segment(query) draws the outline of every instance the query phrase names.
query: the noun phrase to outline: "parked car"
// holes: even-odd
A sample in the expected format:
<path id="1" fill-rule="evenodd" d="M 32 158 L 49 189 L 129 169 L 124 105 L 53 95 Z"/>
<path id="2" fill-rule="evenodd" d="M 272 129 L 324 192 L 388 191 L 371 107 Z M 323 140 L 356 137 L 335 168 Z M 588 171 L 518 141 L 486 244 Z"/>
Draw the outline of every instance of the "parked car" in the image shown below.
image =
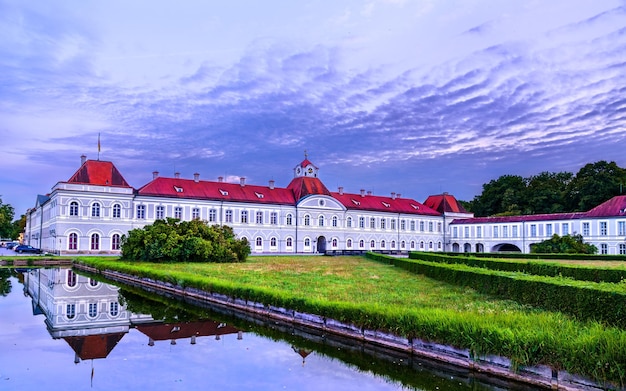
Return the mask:
<path id="1" fill-rule="evenodd" d="M 13 242 L 7 242 L 5 246 L 6 246 L 7 249 L 12 249 L 18 245 L 19 245 L 19 243 Z"/>
<path id="2" fill-rule="evenodd" d="M 21 253 L 34 253 L 38 254 L 42 253 L 41 249 L 28 245 L 19 245 L 14 248 L 14 252 Z"/>

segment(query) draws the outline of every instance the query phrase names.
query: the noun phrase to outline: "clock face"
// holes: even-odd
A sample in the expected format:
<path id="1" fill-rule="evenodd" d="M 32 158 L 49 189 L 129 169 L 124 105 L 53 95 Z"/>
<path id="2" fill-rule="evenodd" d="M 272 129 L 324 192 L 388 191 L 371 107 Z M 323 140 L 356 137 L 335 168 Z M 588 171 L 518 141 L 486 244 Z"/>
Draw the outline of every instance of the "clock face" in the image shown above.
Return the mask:
<path id="1" fill-rule="evenodd" d="M 313 173 L 313 168 L 309 167 L 308 172 L 309 174 Z"/>
<path id="2" fill-rule="evenodd" d="M 301 173 L 301 169 L 299 166 L 296 170 L 296 173 L 299 174 Z"/>

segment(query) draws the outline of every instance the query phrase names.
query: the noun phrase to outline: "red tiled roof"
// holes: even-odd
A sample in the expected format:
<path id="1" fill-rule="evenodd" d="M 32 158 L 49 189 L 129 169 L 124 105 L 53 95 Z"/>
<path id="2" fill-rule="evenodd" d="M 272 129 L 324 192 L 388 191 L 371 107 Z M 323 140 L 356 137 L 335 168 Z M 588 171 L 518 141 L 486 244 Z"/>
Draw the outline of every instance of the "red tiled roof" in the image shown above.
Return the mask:
<path id="1" fill-rule="evenodd" d="M 89 160 L 84 163 L 81 166 L 67 182 L 72 183 L 89 184 L 106 186 L 131 187 L 126 181 L 112 162 Z"/>
<path id="2" fill-rule="evenodd" d="M 572 213 L 563 213 L 545 214 L 529 215 L 507 216 L 478 217 L 465 219 L 456 219 L 451 222 L 451 224 L 469 224 L 492 223 L 509 223 L 522 222 L 545 221 L 568 220 L 580 219 L 585 217 L 586 213 L 582 212 L 576 212 Z"/>
<path id="3" fill-rule="evenodd" d="M 289 189 L 292 191 L 295 199 L 297 201 L 308 195 L 326 195 L 330 196 L 331 194 L 319 178 L 313 177 L 298 177 L 293 179 L 287 187 Z"/>
<path id="4" fill-rule="evenodd" d="M 316 166 L 306 158 L 300 163 L 300 167 L 305 167 L 309 165 L 311 165 L 317 169 L 319 168 Z"/>
<path id="5" fill-rule="evenodd" d="M 597 206 L 586 213 L 586 217 L 605 217 L 622 216 L 626 216 L 626 196 L 616 196 Z"/>
<path id="6" fill-rule="evenodd" d="M 200 181 L 178 178 L 174 178 L 158 177 L 142 187 L 138 191 L 138 195 L 190 199 L 213 200 L 219 200 L 239 202 L 250 202 L 266 204 L 287 204 L 291 205 L 296 204 L 292 190 L 281 188 L 271 188 L 267 186 L 245 185 L 224 182 Z"/>
<path id="7" fill-rule="evenodd" d="M 82 336 L 76 336 L 64 337 L 64 339 L 82 360 L 106 358 L 108 355 L 123 337 L 125 333 L 112 333 L 110 334 L 102 334 Z"/>
<path id="8" fill-rule="evenodd" d="M 193 336 L 204 336 L 223 335 L 237 333 L 240 329 L 210 320 L 205 321 L 199 321 L 175 323 L 140 324 L 136 326 L 139 331 L 156 341 L 161 341 L 165 340 L 189 338 Z"/>
<path id="9" fill-rule="evenodd" d="M 440 213 L 423 204 L 411 199 L 395 197 L 396 198 L 382 196 L 354 194 L 333 192 L 331 195 L 343 204 L 347 209 L 352 210 L 377 211 L 392 213 L 414 214 L 425 215 L 439 216 Z"/>
<path id="10" fill-rule="evenodd" d="M 440 195 L 432 195 L 428 197 L 424 203 L 427 206 L 441 213 L 468 213 L 462 206 L 455 197 L 449 194 L 445 193 Z"/>

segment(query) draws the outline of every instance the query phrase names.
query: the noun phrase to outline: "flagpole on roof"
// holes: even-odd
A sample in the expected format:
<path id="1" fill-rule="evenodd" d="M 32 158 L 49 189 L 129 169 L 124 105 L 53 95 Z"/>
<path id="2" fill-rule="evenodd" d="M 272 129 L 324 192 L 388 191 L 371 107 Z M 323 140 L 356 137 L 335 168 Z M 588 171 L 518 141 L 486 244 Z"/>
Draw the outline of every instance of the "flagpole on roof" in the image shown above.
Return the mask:
<path id="1" fill-rule="evenodd" d="M 100 132 L 98 135 L 97 149 L 98 147 L 98 160 L 99 162 L 99 157 L 101 149 L 100 136 Z"/>

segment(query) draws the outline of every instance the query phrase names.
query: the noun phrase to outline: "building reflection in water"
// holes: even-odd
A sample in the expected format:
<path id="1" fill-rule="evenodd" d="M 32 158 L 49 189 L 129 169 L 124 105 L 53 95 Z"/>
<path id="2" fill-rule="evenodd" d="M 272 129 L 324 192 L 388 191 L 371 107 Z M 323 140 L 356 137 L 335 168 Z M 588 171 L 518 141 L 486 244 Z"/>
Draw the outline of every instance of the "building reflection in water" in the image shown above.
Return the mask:
<path id="1" fill-rule="evenodd" d="M 191 344 L 196 344 L 196 338 L 213 336 L 217 339 L 226 334 L 237 334 L 237 340 L 243 339 L 243 332 L 233 326 L 211 320 L 201 320 L 173 323 L 155 319 L 150 315 L 133 313 L 127 310 L 126 305 L 120 303 L 119 288 L 76 273 L 72 269 L 61 268 L 33 269 L 24 272 L 24 290 L 32 299 L 33 315 L 43 314 L 48 331 L 54 339 L 64 339 L 75 353 L 75 363 L 85 360 L 90 360 L 106 358 L 129 330 L 134 328 L 147 336 L 149 347 L 160 341 L 169 341 L 173 344 L 180 340 L 189 339 Z"/>

